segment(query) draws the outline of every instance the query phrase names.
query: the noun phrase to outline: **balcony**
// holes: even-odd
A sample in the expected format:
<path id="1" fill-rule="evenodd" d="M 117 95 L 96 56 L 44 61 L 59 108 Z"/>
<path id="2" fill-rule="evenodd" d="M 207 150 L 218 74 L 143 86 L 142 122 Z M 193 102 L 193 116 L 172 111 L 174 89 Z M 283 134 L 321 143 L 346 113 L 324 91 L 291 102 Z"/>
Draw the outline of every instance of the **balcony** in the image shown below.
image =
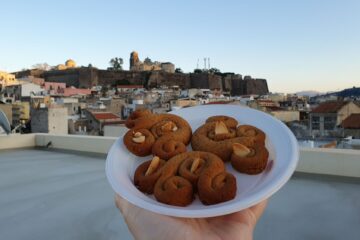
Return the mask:
<path id="1" fill-rule="evenodd" d="M 125 223 L 113 202 L 113 192 L 106 179 L 104 169 L 104 160 L 108 150 L 116 138 L 67 135 L 30 134 L 20 135 L 0 136 L 0 239 L 84 239 L 132 239 Z M 360 150 L 328 149 L 314 149 L 302 148 L 300 155 L 300 161 L 295 174 L 287 184 L 270 199 L 267 209 L 256 228 L 254 239 L 357 239 L 360 234 L 360 204 Z M 44 147 L 50 142 L 49 148 Z"/>

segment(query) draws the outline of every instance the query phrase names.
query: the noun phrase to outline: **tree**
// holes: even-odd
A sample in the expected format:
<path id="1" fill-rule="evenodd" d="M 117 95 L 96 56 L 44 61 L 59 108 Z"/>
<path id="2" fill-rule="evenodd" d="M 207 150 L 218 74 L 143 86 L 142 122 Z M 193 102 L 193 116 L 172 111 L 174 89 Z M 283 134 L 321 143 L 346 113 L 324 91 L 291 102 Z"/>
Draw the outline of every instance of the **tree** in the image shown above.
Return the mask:
<path id="1" fill-rule="evenodd" d="M 148 65 L 152 65 L 153 64 L 152 60 L 148 57 L 146 57 L 144 61 L 144 63 Z"/>
<path id="2" fill-rule="evenodd" d="M 48 64 L 46 63 L 36 63 L 38 64 L 34 64 L 32 67 L 33 69 L 37 69 L 46 71 L 51 70 L 52 67 Z"/>
<path id="3" fill-rule="evenodd" d="M 201 73 L 204 72 L 200 69 L 194 69 L 194 73 Z"/>
<path id="4" fill-rule="evenodd" d="M 219 69 L 215 68 L 212 68 L 208 70 L 210 71 L 208 72 L 213 73 L 221 73 Z"/>
<path id="5" fill-rule="evenodd" d="M 123 66 L 122 68 L 123 63 L 123 59 L 122 58 L 114 57 L 116 58 L 112 58 L 109 63 L 111 65 L 110 69 L 109 67 L 108 70 L 114 70 L 118 71 L 123 70 Z"/>
<path id="6" fill-rule="evenodd" d="M 102 86 L 101 91 L 101 95 L 102 97 L 106 97 L 109 89 L 107 86 Z"/>
<path id="7" fill-rule="evenodd" d="M 183 73 L 183 70 L 180 68 L 176 68 L 175 71 L 175 73 Z"/>

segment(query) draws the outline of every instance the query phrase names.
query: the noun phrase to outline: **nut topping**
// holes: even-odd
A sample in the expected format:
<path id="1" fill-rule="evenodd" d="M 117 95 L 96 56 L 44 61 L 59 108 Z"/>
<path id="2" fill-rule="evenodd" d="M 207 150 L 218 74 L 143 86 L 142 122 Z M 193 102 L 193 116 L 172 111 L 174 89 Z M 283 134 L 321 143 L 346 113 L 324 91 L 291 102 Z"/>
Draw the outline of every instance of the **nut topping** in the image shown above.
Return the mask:
<path id="1" fill-rule="evenodd" d="M 215 125 L 215 135 L 224 134 L 228 134 L 229 132 L 228 128 L 227 127 L 224 122 L 220 121 L 217 121 Z"/>
<path id="2" fill-rule="evenodd" d="M 158 167 L 160 162 L 160 158 L 156 156 L 154 156 L 145 174 L 145 176 L 152 174 Z"/>
<path id="3" fill-rule="evenodd" d="M 238 143 L 235 143 L 231 146 L 233 146 L 233 150 L 234 154 L 238 156 L 239 157 L 244 157 L 248 156 L 251 152 L 251 150 L 249 148 L 242 144 Z"/>

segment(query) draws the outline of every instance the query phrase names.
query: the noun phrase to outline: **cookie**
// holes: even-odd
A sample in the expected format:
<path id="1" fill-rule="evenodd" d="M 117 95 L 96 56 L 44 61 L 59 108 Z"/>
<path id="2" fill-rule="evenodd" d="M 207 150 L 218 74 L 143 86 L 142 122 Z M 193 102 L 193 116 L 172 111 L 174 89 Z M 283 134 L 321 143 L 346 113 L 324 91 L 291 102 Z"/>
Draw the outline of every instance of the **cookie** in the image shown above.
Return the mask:
<path id="1" fill-rule="evenodd" d="M 134 118 L 131 123 L 132 127 L 124 136 L 123 141 L 129 151 L 138 156 L 146 156 L 152 153 L 166 160 L 179 153 L 186 151 L 186 145 L 188 145 L 191 139 L 192 134 L 192 130 L 189 124 L 182 118 L 173 114 L 146 114 L 143 116 L 138 118 Z M 164 143 L 169 142 L 168 145 Z M 139 136 L 135 136 L 136 133 Z"/>
<path id="2" fill-rule="evenodd" d="M 162 169 L 161 175 L 155 185 L 154 192 L 155 198 L 160 202 L 172 205 L 181 206 L 186 206 L 193 201 L 195 193 L 197 192 L 202 203 L 207 205 L 216 204 L 222 202 L 228 201 L 234 198 L 236 194 L 236 178 L 231 174 L 226 172 L 224 164 L 222 160 L 214 154 L 206 152 L 193 151 L 180 154 L 172 158 L 166 163 Z"/>
<path id="3" fill-rule="evenodd" d="M 233 146 L 233 152 L 231 156 L 231 164 L 233 168 L 242 173 L 251 175 L 258 174 L 265 170 L 268 160 L 269 154 L 265 146 L 261 143 L 255 143 L 253 146 L 249 147 L 239 144 L 234 143 Z"/>

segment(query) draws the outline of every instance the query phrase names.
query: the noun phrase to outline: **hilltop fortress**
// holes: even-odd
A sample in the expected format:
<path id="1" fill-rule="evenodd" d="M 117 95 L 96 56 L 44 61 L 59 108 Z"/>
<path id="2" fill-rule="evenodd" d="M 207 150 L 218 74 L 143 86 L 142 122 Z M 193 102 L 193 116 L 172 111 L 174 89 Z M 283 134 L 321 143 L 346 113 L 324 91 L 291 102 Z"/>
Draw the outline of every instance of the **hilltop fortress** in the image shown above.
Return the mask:
<path id="1" fill-rule="evenodd" d="M 232 94 L 230 95 L 265 94 L 269 92 L 266 79 L 255 79 L 248 76 L 243 77 L 239 74 L 229 73 L 212 73 L 205 71 L 197 73 L 175 73 L 173 70 L 175 66 L 171 63 L 164 63 L 145 61 L 145 63 L 139 61 L 137 53 L 132 52 L 130 59 L 130 71 L 103 70 L 92 67 L 76 67 L 74 60 L 65 68 L 56 68 L 49 71 L 35 70 L 27 70 L 14 73 L 17 78 L 31 76 L 44 78 L 46 82 L 62 82 L 69 86 L 73 86 L 79 88 L 90 88 L 97 85 L 103 85 L 114 86 L 128 84 L 142 85 L 146 88 L 159 88 L 165 86 L 170 87 L 177 86 L 183 89 L 195 88 L 210 89 L 218 89 Z"/>

